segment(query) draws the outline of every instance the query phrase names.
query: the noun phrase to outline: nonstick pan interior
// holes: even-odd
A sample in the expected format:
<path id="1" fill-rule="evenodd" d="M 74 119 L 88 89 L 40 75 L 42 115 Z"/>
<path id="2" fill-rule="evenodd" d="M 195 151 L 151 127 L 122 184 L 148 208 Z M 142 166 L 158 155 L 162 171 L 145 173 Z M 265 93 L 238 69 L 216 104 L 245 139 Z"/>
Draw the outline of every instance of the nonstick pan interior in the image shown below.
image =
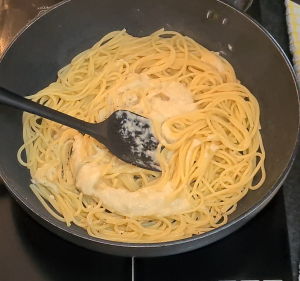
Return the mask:
<path id="1" fill-rule="evenodd" d="M 256 214 L 275 194 L 290 169 L 294 155 L 298 137 L 299 119 L 299 107 L 298 92 L 294 73 L 284 54 L 276 43 L 261 27 L 246 16 L 229 6 L 214 0 L 193 0 L 186 2 L 179 0 L 154 0 L 150 1 L 130 0 L 125 1 L 109 0 L 72 0 L 59 5 L 27 27 L 10 46 L 0 62 L 0 85 L 23 96 L 35 93 L 55 80 L 57 71 L 68 63 L 77 54 L 90 47 L 108 32 L 125 28 L 133 36 L 145 36 L 161 28 L 177 31 L 189 36 L 209 49 L 220 52 L 234 67 L 238 78 L 258 99 L 261 109 L 262 135 L 266 151 L 266 166 L 267 178 L 264 184 L 259 190 L 250 192 L 240 201 L 237 210 L 231 215 L 229 224 L 207 233 L 187 239 L 167 243 L 145 244 L 134 244 L 114 242 L 89 237 L 84 230 L 74 226 L 69 227 L 53 218 L 41 205 L 29 188 L 30 178 L 29 171 L 18 163 L 16 156 L 17 150 L 22 144 L 22 113 L 0 105 L 0 168 L 1 174 L 11 193 L 25 209 L 42 224 L 57 234 L 75 243 L 93 250 L 119 255 L 148 256 L 168 255 L 195 249 L 213 242 L 234 231 Z"/>

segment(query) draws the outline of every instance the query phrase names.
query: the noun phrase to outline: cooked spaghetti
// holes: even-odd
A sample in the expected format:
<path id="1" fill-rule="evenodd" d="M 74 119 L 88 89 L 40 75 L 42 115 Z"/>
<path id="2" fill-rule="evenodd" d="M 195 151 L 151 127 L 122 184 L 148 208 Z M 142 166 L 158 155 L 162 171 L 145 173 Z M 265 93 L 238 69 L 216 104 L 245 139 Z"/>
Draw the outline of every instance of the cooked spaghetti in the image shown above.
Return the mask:
<path id="1" fill-rule="evenodd" d="M 30 170 L 32 181 L 30 187 L 42 204 L 54 217 L 70 226 L 72 223 L 87 230 L 89 235 L 109 240 L 128 242 L 154 242 L 176 240 L 207 232 L 227 223 L 229 215 L 235 211 L 238 203 L 249 191 L 259 188 L 265 180 L 265 171 L 264 167 L 265 153 L 260 132 L 260 109 L 256 98 L 237 79 L 231 65 L 217 53 L 209 51 L 190 38 L 176 32 L 160 30 L 149 36 L 139 38 L 131 36 L 124 30 L 109 33 L 91 48 L 76 56 L 71 63 L 58 71 L 58 80 L 29 98 L 54 109 L 88 122 L 101 122 L 116 110 L 125 109 L 144 116 L 151 120 L 154 132 L 160 143 L 156 156 L 163 172 L 148 171 L 123 162 L 110 153 L 106 147 L 87 135 L 82 135 L 78 131 L 28 113 L 23 115 L 23 133 L 24 143 L 18 152 L 18 161 Z M 21 155 L 25 149 L 26 161 L 22 160 Z"/>

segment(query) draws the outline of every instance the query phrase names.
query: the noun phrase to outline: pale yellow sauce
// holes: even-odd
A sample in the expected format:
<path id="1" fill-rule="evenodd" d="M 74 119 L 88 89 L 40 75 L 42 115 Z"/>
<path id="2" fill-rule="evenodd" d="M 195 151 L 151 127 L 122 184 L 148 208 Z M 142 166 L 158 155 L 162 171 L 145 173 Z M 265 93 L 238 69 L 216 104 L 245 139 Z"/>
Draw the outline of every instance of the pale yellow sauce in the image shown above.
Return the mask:
<path id="1" fill-rule="evenodd" d="M 188 200 L 182 194 L 176 195 L 176 198 L 172 198 L 171 194 L 175 192 L 170 181 L 160 191 L 154 190 L 149 187 L 142 188 L 136 191 L 130 191 L 126 189 L 116 188 L 107 185 L 102 178 L 102 172 L 108 163 L 99 164 L 92 162 L 87 153 L 86 144 L 82 135 L 78 133 L 74 136 L 74 140 L 70 164 L 76 186 L 83 194 L 94 197 L 99 199 L 108 210 L 123 215 L 132 217 L 156 215 L 157 216 L 167 216 L 189 210 L 191 206 Z M 154 122 L 158 122 L 162 125 L 164 121 L 171 117 L 197 110 L 197 106 L 193 101 L 192 93 L 188 90 L 184 84 L 174 81 L 169 83 L 156 81 L 143 74 L 131 74 L 117 91 L 123 97 L 116 101 L 114 105 L 116 110 L 120 108 L 129 110 L 133 109 L 143 115 L 148 117 Z M 38 182 L 49 185 L 48 181 L 49 175 L 54 173 L 43 167 L 37 170 L 34 179 Z M 150 112 L 143 104 L 139 103 L 138 95 L 142 91 L 148 91 L 149 101 L 151 108 Z M 164 136 L 168 140 L 172 140 L 172 133 L 166 126 L 162 128 Z M 201 144 L 198 142 L 194 142 L 193 147 Z M 108 151 L 105 148 L 103 154 Z M 118 163 L 122 166 L 122 160 Z"/>

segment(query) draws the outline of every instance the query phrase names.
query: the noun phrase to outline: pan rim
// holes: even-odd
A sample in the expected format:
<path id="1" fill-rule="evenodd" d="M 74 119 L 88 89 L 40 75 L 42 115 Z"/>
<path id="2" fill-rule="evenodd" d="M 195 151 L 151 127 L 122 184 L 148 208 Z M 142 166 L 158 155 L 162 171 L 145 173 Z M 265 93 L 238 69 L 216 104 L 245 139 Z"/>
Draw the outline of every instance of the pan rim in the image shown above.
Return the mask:
<path id="1" fill-rule="evenodd" d="M 225 3 L 220 0 L 213 0 L 220 4 L 224 5 L 238 13 L 248 20 L 263 32 L 273 44 L 281 55 L 286 63 L 289 70 L 292 76 L 298 100 L 298 128 L 297 135 L 291 156 L 280 176 L 267 193 L 249 209 L 236 218 L 222 226 L 205 233 L 182 239 L 173 241 L 148 243 L 135 243 L 119 242 L 90 236 L 86 233 L 83 235 L 66 226 L 62 227 L 56 224 L 57 220 L 53 217 L 50 219 L 40 214 L 35 207 L 27 202 L 26 198 L 22 197 L 5 174 L 0 160 L 0 174 L 9 192 L 24 210 L 32 216 L 31 212 L 42 219 L 45 222 L 68 235 L 69 234 L 83 240 L 99 244 L 104 244 L 108 246 L 112 246 L 122 248 L 140 248 L 151 249 L 164 247 L 168 247 L 181 244 L 186 244 L 207 238 L 210 236 L 214 236 L 220 232 L 224 232 L 233 225 L 237 225 L 243 221 L 246 218 L 258 213 L 273 197 L 279 189 L 287 176 L 295 160 L 299 145 L 300 139 L 300 89 L 297 81 L 297 77 L 294 69 L 286 54 L 271 34 L 259 23 L 248 15 Z M 22 28 L 8 45 L 0 58 L 0 64 L 8 51 L 21 35 L 33 24 L 48 13 L 61 6 L 72 1 L 70 0 L 65 0 L 52 6 L 46 10 L 38 14 L 35 18 Z"/>

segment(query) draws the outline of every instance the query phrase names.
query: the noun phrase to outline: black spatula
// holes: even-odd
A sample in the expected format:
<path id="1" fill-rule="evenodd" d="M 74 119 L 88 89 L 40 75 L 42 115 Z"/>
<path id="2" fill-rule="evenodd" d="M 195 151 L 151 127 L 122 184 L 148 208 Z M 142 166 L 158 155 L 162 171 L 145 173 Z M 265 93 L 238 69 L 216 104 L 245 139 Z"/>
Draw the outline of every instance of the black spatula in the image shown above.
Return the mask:
<path id="1" fill-rule="evenodd" d="M 83 121 L 47 107 L 37 103 L 15 94 L 5 89 L 0 88 L 0 103 L 40 116 L 75 129 L 84 134 L 88 134 L 106 146 L 112 153 L 123 161 L 142 168 L 155 171 L 161 171 L 155 156 L 155 153 L 158 145 L 158 141 L 152 133 L 150 120 L 146 118 L 126 110 L 120 110 L 115 112 L 104 121 L 100 123 L 91 123 Z"/>

